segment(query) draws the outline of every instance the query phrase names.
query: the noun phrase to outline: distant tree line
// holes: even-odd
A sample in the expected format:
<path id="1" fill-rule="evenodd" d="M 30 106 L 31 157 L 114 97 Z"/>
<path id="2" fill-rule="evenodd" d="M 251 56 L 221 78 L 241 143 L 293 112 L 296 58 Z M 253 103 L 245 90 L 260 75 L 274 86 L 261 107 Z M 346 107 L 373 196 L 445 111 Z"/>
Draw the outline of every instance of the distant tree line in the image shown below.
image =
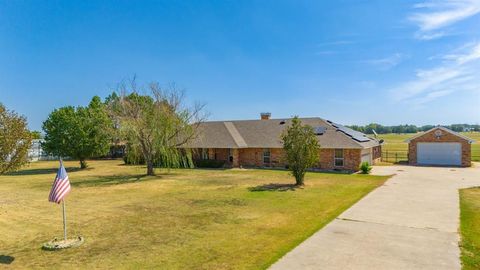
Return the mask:
<path id="1" fill-rule="evenodd" d="M 396 133 L 415 133 L 419 132 L 426 131 L 436 126 L 434 125 L 425 125 L 421 126 L 411 125 L 405 125 L 385 126 L 380 124 L 372 123 L 365 126 L 354 125 L 348 126 L 353 129 L 367 134 L 373 134 L 373 129 L 377 134 Z M 457 132 L 480 131 L 480 124 L 453 124 L 451 125 L 441 125 Z"/>

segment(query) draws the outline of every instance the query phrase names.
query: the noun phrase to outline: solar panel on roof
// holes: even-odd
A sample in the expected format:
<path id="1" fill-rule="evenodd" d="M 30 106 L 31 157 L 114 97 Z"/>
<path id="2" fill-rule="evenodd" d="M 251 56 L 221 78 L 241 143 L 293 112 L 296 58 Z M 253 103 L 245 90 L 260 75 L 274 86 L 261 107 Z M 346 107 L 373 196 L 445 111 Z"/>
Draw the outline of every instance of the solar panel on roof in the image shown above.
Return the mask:
<path id="1" fill-rule="evenodd" d="M 366 142 L 370 141 L 370 137 L 369 139 L 365 134 L 362 133 L 346 127 L 342 125 L 335 123 L 332 122 L 332 125 L 338 129 L 338 131 L 340 131 L 349 136 L 353 139 L 359 142 Z"/>
<path id="2" fill-rule="evenodd" d="M 314 127 L 314 131 L 316 135 L 323 135 L 326 129 L 326 127 L 318 126 L 316 127 Z"/>

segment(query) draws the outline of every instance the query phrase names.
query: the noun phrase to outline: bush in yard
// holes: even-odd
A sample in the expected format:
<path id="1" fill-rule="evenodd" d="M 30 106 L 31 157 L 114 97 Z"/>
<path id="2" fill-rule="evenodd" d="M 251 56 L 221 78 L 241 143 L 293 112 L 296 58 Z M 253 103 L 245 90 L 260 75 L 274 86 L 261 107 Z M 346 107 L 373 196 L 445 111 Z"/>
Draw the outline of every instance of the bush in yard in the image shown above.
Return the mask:
<path id="1" fill-rule="evenodd" d="M 295 178 L 297 186 L 302 186 L 304 183 L 304 177 L 307 170 L 319 162 L 319 151 L 320 147 L 317 140 L 315 133 L 312 127 L 307 125 L 302 125 L 301 121 L 297 116 L 292 119 L 291 124 L 282 135 L 283 147 L 285 151 L 289 169 Z"/>
<path id="2" fill-rule="evenodd" d="M 109 152 L 111 141 L 111 131 L 112 123 L 106 111 L 106 107 L 101 101 L 99 97 L 95 96 L 87 107 L 76 107 L 69 106 L 56 109 L 49 115 L 47 120 L 44 122 L 42 127 L 45 133 L 45 141 L 42 145 L 43 149 L 48 153 L 55 156 L 64 157 L 70 157 L 79 160 L 82 169 L 87 167 L 86 159 L 105 155 Z"/>
<path id="3" fill-rule="evenodd" d="M 365 162 L 367 161 L 363 162 L 362 162 L 360 166 L 360 171 L 364 174 L 369 174 L 371 172 L 372 168 L 372 166 L 370 166 L 369 162 Z"/>
<path id="4" fill-rule="evenodd" d="M 199 160 L 194 160 L 194 163 L 195 167 L 202 168 L 223 168 L 224 164 L 225 166 L 225 161 L 208 159 L 197 159 Z"/>

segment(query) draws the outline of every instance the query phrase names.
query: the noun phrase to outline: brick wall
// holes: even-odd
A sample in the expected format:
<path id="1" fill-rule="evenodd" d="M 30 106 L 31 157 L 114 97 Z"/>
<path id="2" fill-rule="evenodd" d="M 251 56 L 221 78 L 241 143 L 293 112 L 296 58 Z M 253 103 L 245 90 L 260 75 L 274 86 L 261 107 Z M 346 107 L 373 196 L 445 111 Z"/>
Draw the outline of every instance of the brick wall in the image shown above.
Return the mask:
<path id="1" fill-rule="evenodd" d="M 320 160 L 319 169 L 325 169 L 329 170 L 334 169 L 348 170 L 353 171 L 358 171 L 361 159 L 361 154 L 360 156 L 361 150 L 359 149 L 344 149 L 343 156 L 344 154 L 344 166 L 340 167 L 335 166 L 334 161 L 334 153 L 335 149 L 320 149 Z"/>
<path id="2" fill-rule="evenodd" d="M 360 155 L 361 150 L 359 149 L 345 149 L 344 152 L 345 159 L 344 163 L 344 169 L 348 170 L 357 171 L 359 170 L 359 168 L 361 161 L 361 153 Z"/>
<path id="3" fill-rule="evenodd" d="M 321 148 L 319 152 L 320 157 L 319 158 L 320 160 L 318 168 L 323 169 L 333 169 L 334 167 L 334 149 L 323 149 Z"/>
<path id="4" fill-rule="evenodd" d="M 471 146 L 469 142 L 463 138 L 457 136 L 453 134 L 440 129 L 443 135 L 438 138 L 435 134 L 436 129 L 431 131 L 411 140 L 408 145 L 408 154 L 409 164 L 413 165 L 417 165 L 417 143 L 422 142 L 457 142 L 461 144 L 462 154 L 462 166 L 466 167 L 471 166 Z"/>
<path id="5" fill-rule="evenodd" d="M 263 148 L 244 148 L 239 150 L 239 159 L 240 165 L 248 167 L 285 167 L 286 164 L 285 159 L 284 150 L 280 148 L 274 148 L 270 149 L 270 163 L 264 163 L 263 156 Z"/>
<path id="6" fill-rule="evenodd" d="M 222 160 L 226 161 L 226 166 L 239 167 L 239 166 L 248 167 L 279 167 L 284 168 L 286 165 L 285 154 L 283 149 L 279 148 L 274 148 L 270 149 L 270 163 L 263 163 L 263 148 L 252 148 L 232 149 L 233 163 L 232 165 L 229 161 L 229 149 L 215 149 L 211 148 L 209 151 L 209 158 L 212 159 Z M 319 151 L 320 161 L 316 168 L 329 170 L 336 169 L 355 171 L 357 171 L 359 167 L 361 159 L 361 149 L 344 149 L 344 166 L 340 167 L 334 166 L 334 149 L 322 149 Z M 200 157 L 201 149 L 196 151 L 196 157 Z"/>

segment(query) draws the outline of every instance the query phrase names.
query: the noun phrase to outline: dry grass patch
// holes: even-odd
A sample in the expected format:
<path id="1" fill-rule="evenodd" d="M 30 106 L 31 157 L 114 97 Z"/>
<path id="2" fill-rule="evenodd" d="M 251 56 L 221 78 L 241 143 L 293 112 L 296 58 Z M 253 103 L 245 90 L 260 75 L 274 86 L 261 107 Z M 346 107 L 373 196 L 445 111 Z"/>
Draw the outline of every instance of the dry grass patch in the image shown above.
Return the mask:
<path id="1" fill-rule="evenodd" d="M 138 166 L 124 166 L 121 161 L 90 161 L 91 168 L 87 170 L 75 170 L 76 162 L 65 162 L 72 185 L 72 192 L 67 198 L 67 214 L 70 236 L 81 235 L 85 237 L 85 243 L 78 248 L 53 252 L 41 251 L 41 244 L 62 234 L 61 206 L 49 203 L 47 199 L 58 162 L 37 162 L 15 174 L 0 176 L 0 256 L 15 259 L 8 264 L 0 262 L 0 268 L 83 268 L 135 269 L 144 268 L 183 269 L 258 269 L 265 268 L 338 215 L 369 192 L 383 183 L 388 178 L 380 176 L 319 173 L 308 173 L 304 189 L 270 190 L 252 190 L 252 188 L 277 184 L 286 185 L 295 181 L 286 171 L 258 170 L 159 170 L 157 176 L 151 177 L 142 176 L 146 168 Z"/>

